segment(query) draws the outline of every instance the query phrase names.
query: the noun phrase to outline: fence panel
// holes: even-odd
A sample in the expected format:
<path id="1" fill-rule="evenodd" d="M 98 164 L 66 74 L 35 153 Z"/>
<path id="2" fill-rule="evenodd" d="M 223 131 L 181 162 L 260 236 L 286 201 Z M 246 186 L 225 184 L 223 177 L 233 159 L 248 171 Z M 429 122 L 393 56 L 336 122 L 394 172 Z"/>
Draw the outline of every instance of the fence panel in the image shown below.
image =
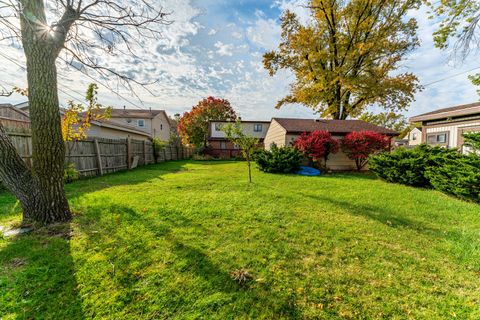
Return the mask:
<path id="1" fill-rule="evenodd" d="M 128 169 L 129 157 L 131 162 L 135 156 L 139 157 L 138 162 L 138 166 L 172 160 L 177 160 L 186 159 L 192 156 L 194 152 L 194 148 L 190 147 L 168 145 L 162 150 L 157 151 L 156 155 L 154 154 L 155 150 L 152 142 L 148 141 L 129 139 L 111 139 L 96 137 L 91 137 L 84 140 L 66 143 L 66 162 L 74 163 L 76 169 L 81 177 L 89 177 L 118 171 Z M 32 162 L 32 149 L 31 134 L 19 132 L 9 132 L 12 141 L 24 161 L 31 167 Z"/>

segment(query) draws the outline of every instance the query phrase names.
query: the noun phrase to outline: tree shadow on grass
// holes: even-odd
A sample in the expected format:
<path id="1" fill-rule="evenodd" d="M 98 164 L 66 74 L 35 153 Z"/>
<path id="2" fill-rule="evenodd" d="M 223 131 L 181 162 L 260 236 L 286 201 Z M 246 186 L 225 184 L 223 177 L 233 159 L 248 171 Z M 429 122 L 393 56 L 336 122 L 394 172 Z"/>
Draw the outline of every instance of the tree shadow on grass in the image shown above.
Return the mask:
<path id="1" fill-rule="evenodd" d="M 135 301 L 150 294 L 146 291 L 158 291 L 158 295 L 149 296 L 148 303 L 141 311 L 152 317 L 163 318 L 197 316 L 207 317 L 215 315 L 220 309 L 227 310 L 231 318 L 252 318 L 266 310 L 278 318 L 300 319 L 300 313 L 296 306 L 294 297 L 273 292 L 269 286 L 254 283 L 242 285 L 233 280 L 230 273 L 240 266 L 227 267 L 220 257 L 215 257 L 215 251 L 207 251 L 208 243 L 201 240 L 210 233 L 205 227 L 186 217 L 177 211 L 171 211 L 157 216 L 151 214 L 141 213 L 127 206 L 115 204 L 108 207 L 100 206 L 89 207 L 79 223 L 82 232 L 87 238 L 86 250 L 95 248 L 96 254 L 103 253 L 109 256 L 105 259 L 113 262 L 122 273 L 115 276 L 124 280 L 111 280 L 121 285 L 124 295 L 134 295 L 127 299 L 114 302 L 118 313 L 135 310 Z M 127 244 L 129 248 L 129 256 L 120 256 L 119 252 L 110 248 L 121 248 Z M 159 272 L 143 277 L 134 276 L 158 268 Z M 156 260 L 157 250 L 162 253 L 163 264 Z M 112 212 L 116 217 L 105 217 L 104 212 Z M 145 281 L 149 283 L 150 288 L 145 289 L 142 285 Z M 112 222 L 119 219 L 120 223 L 115 226 Z M 195 237 L 195 241 L 189 242 L 190 237 Z M 136 292 L 133 288 L 143 288 Z"/>
<path id="2" fill-rule="evenodd" d="M 350 214 L 359 216 L 363 216 L 393 228 L 404 228 L 431 235 L 439 235 L 444 236 L 444 232 L 436 228 L 427 225 L 422 222 L 399 216 L 398 212 L 395 212 L 389 209 L 385 206 L 378 206 L 360 203 L 357 201 L 345 201 L 319 194 L 314 195 L 301 193 L 301 196 L 310 198 L 314 200 L 329 203 L 346 210 Z"/>
<path id="3" fill-rule="evenodd" d="M 78 294 L 74 263 L 70 250 L 70 224 L 60 224 L 46 228 L 42 228 L 32 233 L 19 236 L 15 238 L 0 240 L 0 242 L 8 241 L 0 252 L 0 289 L 2 293 L 0 299 L 0 314 L 7 318 L 30 319 L 83 319 L 82 302 Z"/>

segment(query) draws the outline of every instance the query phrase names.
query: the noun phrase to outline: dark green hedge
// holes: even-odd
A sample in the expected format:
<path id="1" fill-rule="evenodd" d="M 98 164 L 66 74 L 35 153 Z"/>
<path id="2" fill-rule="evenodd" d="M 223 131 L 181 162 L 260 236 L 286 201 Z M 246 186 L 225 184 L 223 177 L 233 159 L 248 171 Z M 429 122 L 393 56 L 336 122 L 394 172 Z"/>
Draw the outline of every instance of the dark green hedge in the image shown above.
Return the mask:
<path id="1" fill-rule="evenodd" d="M 431 185 L 436 189 L 456 196 L 460 198 L 472 200 L 480 203 L 480 158 L 472 155 L 462 157 L 450 162 L 437 167 L 430 167 L 426 172 L 426 176 L 429 180 Z"/>
<path id="2" fill-rule="evenodd" d="M 432 187 L 443 192 L 451 194 L 464 199 L 479 201 L 480 187 L 480 158 L 475 155 L 466 156 L 460 154 L 454 149 L 449 149 L 438 147 L 432 147 L 425 145 L 420 145 L 412 149 L 400 148 L 390 153 L 385 153 L 378 155 L 372 157 L 369 162 L 369 169 L 386 181 L 419 187 Z"/>
<path id="3" fill-rule="evenodd" d="M 299 169 L 299 167 L 303 160 L 303 155 L 298 151 L 292 147 L 283 147 L 279 148 L 273 143 L 270 150 L 261 150 L 254 154 L 254 158 L 260 170 L 265 172 L 272 173 L 290 173 L 295 171 Z"/>
<path id="4" fill-rule="evenodd" d="M 428 167 L 437 167 L 461 157 L 456 150 L 437 147 L 432 147 L 425 145 L 420 145 L 414 149 L 399 148 L 390 153 L 384 153 L 371 157 L 369 163 L 369 169 L 386 181 L 421 187 L 427 187 L 431 185 L 429 179 L 425 174 Z"/>

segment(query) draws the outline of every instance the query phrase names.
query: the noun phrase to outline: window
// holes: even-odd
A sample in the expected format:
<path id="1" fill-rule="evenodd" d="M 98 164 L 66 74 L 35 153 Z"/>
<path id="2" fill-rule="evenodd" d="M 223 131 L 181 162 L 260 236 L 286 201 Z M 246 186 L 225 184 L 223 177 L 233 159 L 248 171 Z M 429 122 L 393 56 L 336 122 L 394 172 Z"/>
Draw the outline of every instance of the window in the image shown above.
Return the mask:
<path id="1" fill-rule="evenodd" d="M 220 144 L 220 149 L 226 149 L 226 142 L 225 141 L 221 141 Z"/>
<path id="2" fill-rule="evenodd" d="M 254 124 L 254 132 L 262 132 L 263 128 L 262 129 L 262 124 Z"/>
<path id="3" fill-rule="evenodd" d="M 427 135 L 427 144 L 432 145 L 447 145 L 448 143 L 448 132 L 442 132 L 438 133 L 432 133 Z"/>
<path id="4" fill-rule="evenodd" d="M 215 131 L 221 131 L 222 129 L 222 124 L 220 123 L 215 123 Z"/>
<path id="5" fill-rule="evenodd" d="M 163 124 L 160 124 L 160 130 L 163 130 Z"/>
<path id="6" fill-rule="evenodd" d="M 442 133 L 444 134 L 438 134 L 436 137 L 436 142 L 439 143 L 446 143 L 447 136 L 446 133 Z"/>
<path id="7" fill-rule="evenodd" d="M 413 133 L 412 136 L 412 140 L 417 140 L 417 133 Z"/>
<path id="8" fill-rule="evenodd" d="M 137 121 L 137 125 L 140 127 L 145 127 L 145 121 L 144 119 L 140 119 Z"/>

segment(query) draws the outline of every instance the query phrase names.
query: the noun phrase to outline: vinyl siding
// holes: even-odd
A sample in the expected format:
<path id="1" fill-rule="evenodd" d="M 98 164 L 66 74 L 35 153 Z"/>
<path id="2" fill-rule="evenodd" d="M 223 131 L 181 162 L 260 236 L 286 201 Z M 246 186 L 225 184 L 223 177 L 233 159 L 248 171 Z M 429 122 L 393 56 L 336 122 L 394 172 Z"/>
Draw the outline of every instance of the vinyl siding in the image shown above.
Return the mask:
<path id="1" fill-rule="evenodd" d="M 285 146 L 286 140 L 286 131 L 279 123 L 274 120 L 272 120 L 269 127 L 264 140 L 265 149 L 269 150 L 272 143 L 275 143 L 278 147 Z"/>
<path id="2" fill-rule="evenodd" d="M 148 140 L 147 136 L 137 134 L 124 131 L 111 128 L 97 126 L 93 124 L 91 126 L 86 133 L 87 133 L 87 137 L 98 137 L 112 139 L 125 139 L 128 137 L 138 140 Z"/>
<path id="3" fill-rule="evenodd" d="M 461 123 L 449 125 L 441 126 L 430 127 L 426 126 L 426 136 L 431 133 L 448 132 L 449 136 L 448 147 L 453 148 L 458 148 L 462 146 L 458 145 L 459 137 L 459 130 L 463 128 L 473 127 L 477 127 L 480 126 L 480 121 L 476 122 L 466 123 Z M 427 143 L 429 142 L 426 139 Z"/>
<path id="4" fill-rule="evenodd" d="M 254 122 L 242 122 L 242 124 L 243 132 L 259 139 L 264 139 L 269 129 L 269 123 L 261 122 L 256 123 Z M 223 121 L 219 121 L 217 122 L 210 122 L 210 137 L 213 138 L 225 138 L 225 132 L 221 130 L 215 130 L 215 125 L 218 124 L 224 125 L 228 123 Z M 261 124 L 262 126 L 262 131 L 258 132 L 255 132 L 254 129 L 255 124 Z"/>

